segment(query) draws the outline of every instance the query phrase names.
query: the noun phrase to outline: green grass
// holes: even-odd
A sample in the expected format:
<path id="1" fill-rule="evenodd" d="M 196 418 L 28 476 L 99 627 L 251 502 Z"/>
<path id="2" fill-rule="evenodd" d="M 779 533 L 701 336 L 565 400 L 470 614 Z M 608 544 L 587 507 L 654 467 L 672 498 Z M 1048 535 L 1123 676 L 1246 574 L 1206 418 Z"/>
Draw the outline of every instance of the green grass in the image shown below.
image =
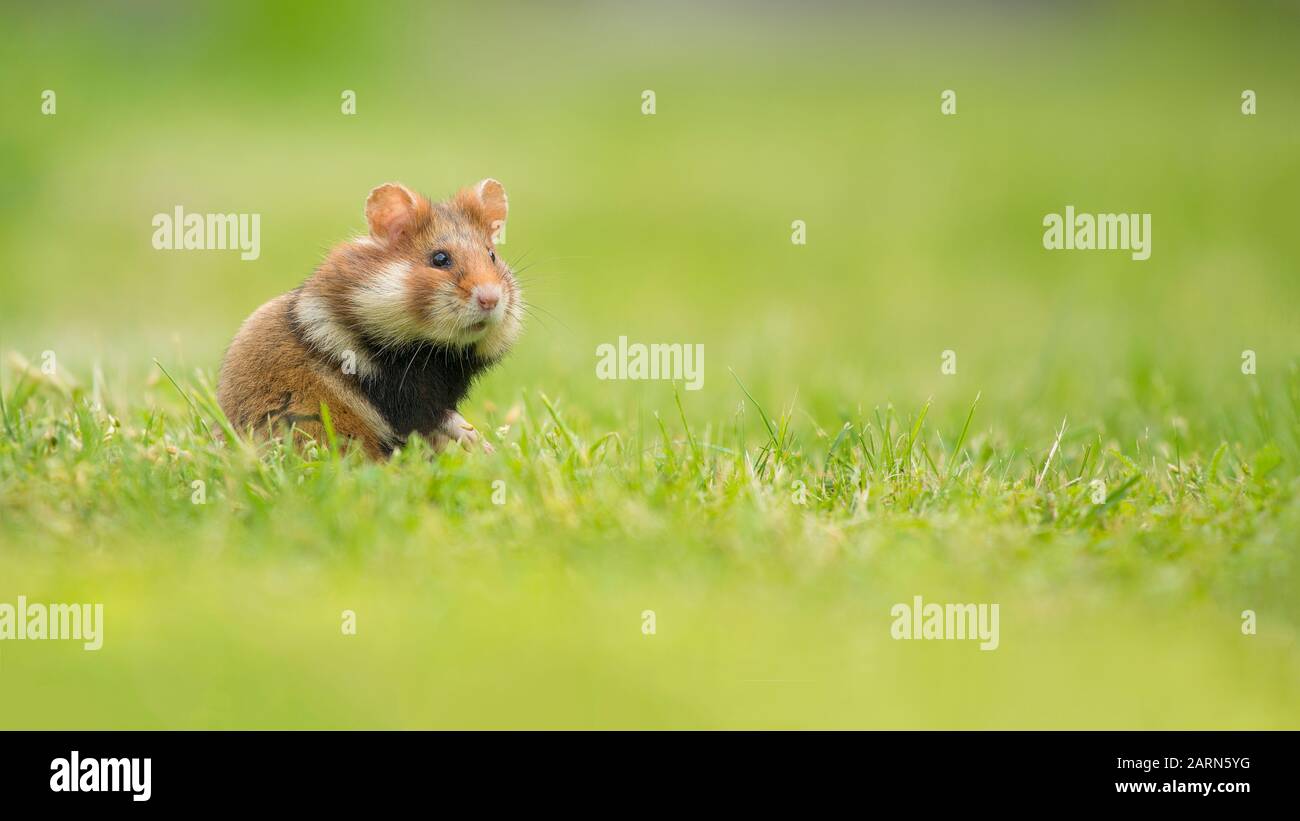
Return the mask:
<path id="1" fill-rule="evenodd" d="M 691 396 L 664 390 L 664 410 L 609 430 L 575 419 L 565 398 L 527 393 L 475 414 L 499 446 L 497 454 L 431 453 L 417 443 L 383 465 L 321 442 L 301 452 L 275 443 L 222 445 L 205 380 L 156 381 L 142 408 L 96 404 L 88 391 L 55 384 L 30 367 L 6 392 L 1 460 L 5 584 L 35 600 L 103 600 L 108 638 L 99 654 L 35 643 L 0 645 L 0 672 L 13 705 L 6 726 L 1295 726 L 1298 717 L 1294 534 L 1300 515 L 1294 439 L 1193 443 L 1178 436 L 1126 443 L 1067 425 L 1060 441 L 1024 442 L 969 407 L 963 426 L 942 430 L 926 412 L 877 408 L 854 418 L 816 420 L 746 395 L 734 415 L 712 418 L 692 412 Z M 984 654 L 967 642 L 895 642 L 889 638 L 889 608 L 918 594 L 932 601 L 999 602 L 1002 612 L 1001 648 Z M 1295 433 L 1295 378 L 1288 399 L 1259 409 Z M 1259 613 L 1259 635 L 1240 634 L 1242 609 Z M 358 636 L 341 635 L 344 609 L 358 613 Z M 640 632 L 644 609 L 656 611 L 656 635 Z M 205 483 L 205 504 L 193 503 L 195 480 Z M 1092 481 L 1105 482 L 1104 502 L 1093 501 Z"/>
<path id="2" fill-rule="evenodd" d="M 846 8 L 429 6 L 376 16 L 368 5 L 245 2 L 166 13 L 149 4 L 8 12 L 0 153 L 0 599 L 103 602 L 107 636 L 97 653 L 62 642 L 0 642 L 0 727 L 1300 727 L 1300 439 L 1299 232 L 1295 231 L 1300 20 L 1286 4 L 1090 5 L 1081 10 Z M 495 455 L 409 450 L 379 465 L 328 441 L 301 453 L 224 437 L 211 392 L 222 352 L 244 316 L 306 278 L 330 244 L 359 232 L 365 192 L 394 178 L 436 197 L 489 175 L 511 192 L 507 258 L 520 268 L 533 315 L 517 348 L 460 409 L 498 444 Z M 175 208 L 262 214 L 261 257 L 151 249 L 151 216 Z M 1152 213 L 1152 256 L 1043 250 L 1041 218 L 1070 204 L 1083 211 Z M 595 348 L 619 338 L 704 345 L 704 389 L 596 379 Z M 891 640 L 889 608 L 918 594 L 931 601 L 999 603 L 1001 645 Z M 357 91 L 357 116 L 339 114 L 340 90 Z M 58 114 L 39 114 L 41 90 L 58 91 Z M 1244 88 L 1259 93 L 1258 116 L 1239 113 Z M 958 91 L 958 115 L 938 114 L 945 88 Z M 657 114 L 640 115 L 642 90 L 657 91 Z M 807 221 L 807 246 L 789 241 L 794 219 Z M 356 611 L 358 635 L 342 635 L 342 611 Z M 1241 611 L 1256 611 L 1258 633 L 1242 635 Z M 1258 374 L 1240 372 L 1246 349 L 1258 353 Z M 957 352 L 957 373 L 940 373 L 944 350 Z M 645 609 L 657 613 L 656 635 L 640 632 Z"/>

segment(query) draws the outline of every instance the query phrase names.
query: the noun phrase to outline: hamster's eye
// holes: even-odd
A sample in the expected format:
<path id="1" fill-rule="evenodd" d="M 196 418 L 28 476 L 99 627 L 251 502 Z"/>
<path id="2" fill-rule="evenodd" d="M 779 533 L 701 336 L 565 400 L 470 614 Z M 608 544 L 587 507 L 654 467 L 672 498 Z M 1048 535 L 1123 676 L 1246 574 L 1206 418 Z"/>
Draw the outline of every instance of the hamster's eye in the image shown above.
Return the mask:
<path id="1" fill-rule="evenodd" d="M 446 268 L 450 266 L 451 262 L 451 257 L 444 251 L 437 251 L 431 255 L 430 260 L 432 267 L 439 268 Z"/>
<path id="2" fill-rule="evenodd" d="M 494 250 L 489 247 L 489 254 L 491 261 L 496 262 L 497 258 Z"/>

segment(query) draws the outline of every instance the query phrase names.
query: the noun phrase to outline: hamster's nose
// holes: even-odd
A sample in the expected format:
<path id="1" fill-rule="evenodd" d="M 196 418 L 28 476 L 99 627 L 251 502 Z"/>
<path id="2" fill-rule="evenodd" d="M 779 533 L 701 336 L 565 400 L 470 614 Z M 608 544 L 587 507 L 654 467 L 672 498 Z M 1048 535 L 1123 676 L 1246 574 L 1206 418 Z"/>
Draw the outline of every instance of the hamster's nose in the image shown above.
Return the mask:
<path id="1" fill-rule="evenodd" d="M 494 309 L 500 300 L 501 290 L 499 286 L 495 285 L 482 285 L 474 288 L 474 296 L 478 306 L 484 311 L 490 311 Z"/>

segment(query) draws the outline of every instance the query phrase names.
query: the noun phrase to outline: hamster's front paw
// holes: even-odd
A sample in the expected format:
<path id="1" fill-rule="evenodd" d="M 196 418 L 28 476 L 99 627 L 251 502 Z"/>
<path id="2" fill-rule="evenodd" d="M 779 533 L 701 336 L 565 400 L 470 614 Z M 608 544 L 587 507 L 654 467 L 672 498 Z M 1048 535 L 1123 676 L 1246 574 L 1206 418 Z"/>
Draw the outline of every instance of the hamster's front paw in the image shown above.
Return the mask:
<path id="1" fill-rule="evenodd" d="M 456 411 L 450 411 L 447 415 L 439 432 L 450 440 L 457 442 L 467 450 L 471 450 L 476 446 L 481 446 L 484 452 L 490 454 L 494 452 L 493 446 L 487 441 L 486 437 L 480 434 L 475 427 L 466 420 Z"/>

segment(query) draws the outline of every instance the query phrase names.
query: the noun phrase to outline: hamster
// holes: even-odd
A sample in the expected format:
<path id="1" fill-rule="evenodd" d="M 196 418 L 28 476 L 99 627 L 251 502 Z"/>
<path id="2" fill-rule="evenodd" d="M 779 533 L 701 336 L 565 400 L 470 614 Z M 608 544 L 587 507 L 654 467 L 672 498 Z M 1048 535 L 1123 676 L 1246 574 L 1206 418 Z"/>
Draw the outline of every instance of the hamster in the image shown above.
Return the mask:
<path id="1" fill-rule="evenodd" d="M 337 435 L 355 441 L 373 458 L 384 458 L 414 435 L 425 436 L 438 450 L 453 442 L 490 452 L 490 443 L 456 411 L 475 379 L 505 356 L 521 333 L 524 305 L 516 276 L 496 252 L 495 239 L 507 216 L 507 193 L 497 180 L 487 179 L 438 204 L 396 182 L 371 190 L 364 207 L 369 234 L 337 245 L 303 285 L 262 305 L 243 323 L 227 351 L 220 370 L 217 399 L 235 429 L 268 435 L 292 429 L 324 442 L 321 405 L 326 404 Z"/>

